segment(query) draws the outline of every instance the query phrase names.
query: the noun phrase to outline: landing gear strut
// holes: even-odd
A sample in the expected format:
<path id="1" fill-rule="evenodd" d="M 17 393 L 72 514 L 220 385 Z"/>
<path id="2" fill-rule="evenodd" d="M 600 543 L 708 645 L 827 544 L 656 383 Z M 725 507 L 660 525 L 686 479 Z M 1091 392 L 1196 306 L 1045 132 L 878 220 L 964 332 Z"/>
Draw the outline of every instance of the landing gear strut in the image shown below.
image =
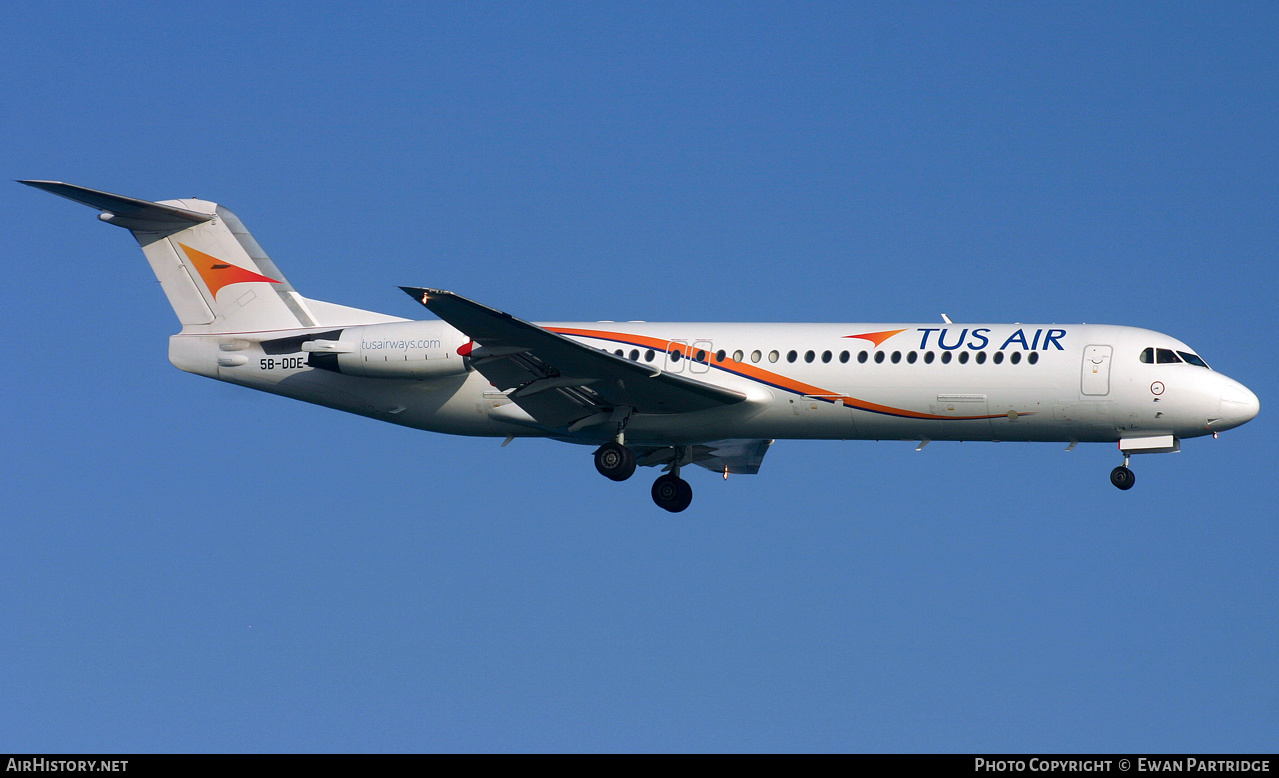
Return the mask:
<path id="1" fill-rule="evenodd" d="M 652 498 L 658 506 L 672 513 L 678 513 L 688 508 L 692 500 L 692 487 L 680 477 L 680 467 L 690 461 L 690 451 L 688 446 L 673 446 L 673 455 L 667 473 L 656 479 L 651 490 Z"/>
<path id="2" fill-rule="evenodd" d="M 1135 483 L 1135 474 L 1128 468 L 1129 458 L 1125 455 L 1124 464 L 1117 467 L 1112 470 L 1110 476 L 1111 483 L 1120 490 L 1127 490 L 1132 488 Z"/>
<path id="3" fill-rule="evenodd" d="M 672 513 L 683 512 L 692 502 L 692 487 L 680 477 L 680 465 L 688 461 L 689 452 L 688 447 L 674 446 L 668 472 L 656 479 L 651 490 L 652 499 L 660 507 Z M 595 465 L 599 473 L 614 481 L 625 481 L 633 475 L 637 466 L 636 454 L 624 444 L 623 432 L 619 430 L 617 439 L 603 444 L 594 453 Z"/>
<path id="4" fill-rule="evenodd" d="M 618 407 L 612 411 L 610 422 L 616 423 L 616 436 L 613 440 L 602 445 L 594 454 L 594 461 L 598 472 L 613 481 L 624 481 L 631 477 L 636 469 L 637 463 L 635 453 L 624 444 L 625 439 L 624 434 L 633 409 L 626 407 Z"/>
<path id="5" fill-rule="evenodd" d="M 651 492 L 654 502 L 660 507 L 672 513 L 678 513 L 689 507 L 693 496 L 691 486 L 677 475 L 677 471 L 660 476 L 654 483 Z"/>

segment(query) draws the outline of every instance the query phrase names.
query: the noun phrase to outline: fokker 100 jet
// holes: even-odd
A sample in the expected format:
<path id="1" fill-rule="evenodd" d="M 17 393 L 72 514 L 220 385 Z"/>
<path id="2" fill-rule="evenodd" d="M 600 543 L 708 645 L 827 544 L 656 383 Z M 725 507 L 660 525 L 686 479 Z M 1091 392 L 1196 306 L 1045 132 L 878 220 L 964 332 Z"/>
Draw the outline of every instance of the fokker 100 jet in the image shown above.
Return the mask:
<path id="1" fill-rule="evenodd" d="M 597 471 L 618 482 L 630 477 L 638 465 L 664 467 L 651 490 L 656 505 L 674 513 L 689 507 L 693 492 L 680 471 L 691 464 L 724 474 L 754 474 L 776 439 L 846 439 L 932 441 L 1116 442 L 1124 460 L 1109 476 L 1123 490 L 1133 487 L 1130 454 L 1179 451 L 1181 439 L 1212 435 L 1250 421 L 1259 411 L 1258 397 L 1240 383 L 1212 370 L 1191 347 L 1165 334 L 1127 326 L 936 323 L 779 324 L 775 323 L 530 323 L 448 291 L 419 287 L 400 287 L 439 319 L 414 321 L 301 297 L 232 212 L 214 203 L 192 198 L 150 202 L 54 181 L 22 182 L 100 210 L 100 220 L 129 230 L 140 244 L 183 328 L 169 340 L 169 360 L 183 371 L 414 428 L 453 434 L 513 438 L 531 435 L 593 446 Z"/>

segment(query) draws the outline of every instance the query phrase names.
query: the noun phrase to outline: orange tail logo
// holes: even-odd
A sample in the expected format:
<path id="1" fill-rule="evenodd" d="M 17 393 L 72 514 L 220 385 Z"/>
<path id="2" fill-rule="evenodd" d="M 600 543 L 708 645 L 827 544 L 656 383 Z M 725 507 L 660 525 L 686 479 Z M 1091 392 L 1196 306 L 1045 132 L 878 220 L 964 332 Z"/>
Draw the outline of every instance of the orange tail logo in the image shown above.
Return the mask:
<path id="1" fill-rule="evenodd" d="M 249 282 L 281 283 L 280 282 L 245 269 L 222 261 L 208 254 L 179 243 L 179 245 L 189 258 L 215 299 L 222 288 L 235 284 Z"/>

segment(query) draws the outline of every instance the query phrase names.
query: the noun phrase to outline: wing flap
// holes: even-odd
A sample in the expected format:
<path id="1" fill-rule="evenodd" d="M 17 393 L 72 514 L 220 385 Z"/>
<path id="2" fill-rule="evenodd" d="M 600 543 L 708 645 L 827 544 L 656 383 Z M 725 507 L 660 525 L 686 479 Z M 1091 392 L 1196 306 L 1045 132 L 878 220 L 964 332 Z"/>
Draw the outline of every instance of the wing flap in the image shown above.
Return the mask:
<path id="1" fill-rule="evenodd" d="M 757 474 L 763 458 L 774 441 L 770 440 L 720 440 L 696 446 L 693 463 L 712 471 L 727 474 Z"/>
<path id="2" fill-rule="evenodd" d="M 757 474 L 765 455 L 774 441 L 770 440 L 736 439 L 726 439 L 691 445 L 680 450 L 674 447 L 645 447 L 636 450 L 638 464 L 642 466 L 671 465 L 679 457 L 681 465 L 694 464 L 717 473 L 728 474 Z"/>

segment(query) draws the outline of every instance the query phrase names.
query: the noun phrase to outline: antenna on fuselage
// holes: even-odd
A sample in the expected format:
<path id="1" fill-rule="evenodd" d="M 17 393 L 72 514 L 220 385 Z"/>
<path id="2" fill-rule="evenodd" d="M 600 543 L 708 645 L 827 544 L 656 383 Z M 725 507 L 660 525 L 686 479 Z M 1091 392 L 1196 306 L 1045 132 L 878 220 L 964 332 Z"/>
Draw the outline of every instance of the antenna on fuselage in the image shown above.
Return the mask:
<path id="1" fill-rule="evenodd" d="M 946 313 L 942 313 L 941 316 L 945 324 L 953 324 L 953 322 L 950 318 Z"/>

